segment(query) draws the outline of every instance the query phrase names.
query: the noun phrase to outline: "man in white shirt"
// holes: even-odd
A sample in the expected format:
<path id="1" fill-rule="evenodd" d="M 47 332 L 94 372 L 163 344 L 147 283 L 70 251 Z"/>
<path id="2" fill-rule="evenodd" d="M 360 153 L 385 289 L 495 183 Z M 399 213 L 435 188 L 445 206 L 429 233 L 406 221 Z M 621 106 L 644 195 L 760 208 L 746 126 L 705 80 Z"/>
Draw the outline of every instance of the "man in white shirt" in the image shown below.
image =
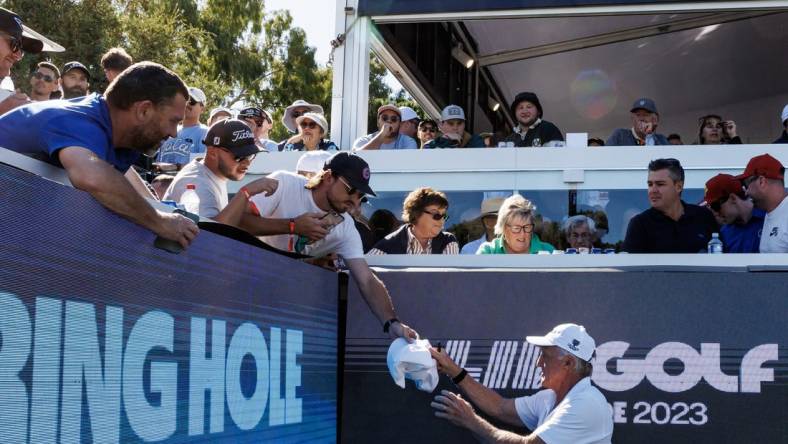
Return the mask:
<path id="1" fill-rule="evenodd" d="M 189 184 L 193 184 L 200 199 L 199 216 L 209 218 L 223 223 L 238 226 L 248 203 L 248 198 L 262 192 L 272 193 L 276 188 L 276 181 L 266 178 L 259 179 L 246 184 L 228 203 L 227 180 L 237 181 L 244 178 L 251 162 L 259 151 L 250 128 L 240 120 L 228 119 L 217 122 L 209 129 L 203 142 L 207 147 L 206 156 L 188 163 L 177 175 L 165 193 L 162 200 L 180 201 Z"/>
<path id="2" fill-rule="evenodd" d="M 339 152 L 328 160 L 320 173 L 309 179 L 287 171 L 278 171 L 268 176 L 277 180 L 279 185 L 274 193 L 268 196 L 259 194 L 250 198 L 261 215 L 255 216 L 246 213 L 243 218 L 242 227 L 251 233 L 260 236 L 263 241 L 279 249 L 319 257 L 335 252 L 343 259 L 369 307 L 382 323 L 384 332 L 393 337 L 402 337 L 410 340 L 418 338 L 418 334 L 397 318 L 388 292 L 383 284 L 372 272 L 364 258 L 361 239 L 349 212 L 359 205 L 366 194 L 375 195 L 369 185 L 370 171 L 368 164 L 358 156 L 347 152 Z M 295 231 L 295 217 L 304 213 L 323 214 L 321 220 L 328 233 L 321 240 L 311 241 Z M 276 220 L 290 220 L 287 225 L 272 228 L 262 225 L 269 218 Z"/>
<path id="3" fill-rule="evenodd" d="M 768 154 L 764 154 L 752 158 L 748 163 L 743 174 L 735 177 L 742 182 L 747 196 L 751 198 L 755 207 L 767 212 L 764 221 L 760 243 L 760 253 L 788 253 L 788 194 L 785 189 L 784 178 L 785 167 L 778 160 Z"/>
<path id="4" fill-rule="evenodd" d="M 443 390 L 431 404 L 436 411 L 434 415 L 448 420 L 456 425 L 467 428 L 483 443 L 541 443 L 606 444 L 611 442 L 613 430 L 612 411 L 601 392 L 591 384 L 592 366 L 590 362 L 595 349 L 595 342 L 581 325 L 571 324 L 560 324 L 545 336 L 527 336 L 526 341 L 541 347 L 541 353 L 537 363 L 541 371 L 542 390 L 533 395 L 507 399 L 468 376 L 466 371 L 453 362 L 444 351 L 431 349 L 432 356 L 437 362 L 440 371 L 452 377 L 453 382 L 461 388 L 475 405 L 489 415 L 501 421 L 518 426 L 524 425 L 533 432 L 527 436 L 522 436 L 496 428 L 475 413 L 473 407 L 459 395 Z"/>

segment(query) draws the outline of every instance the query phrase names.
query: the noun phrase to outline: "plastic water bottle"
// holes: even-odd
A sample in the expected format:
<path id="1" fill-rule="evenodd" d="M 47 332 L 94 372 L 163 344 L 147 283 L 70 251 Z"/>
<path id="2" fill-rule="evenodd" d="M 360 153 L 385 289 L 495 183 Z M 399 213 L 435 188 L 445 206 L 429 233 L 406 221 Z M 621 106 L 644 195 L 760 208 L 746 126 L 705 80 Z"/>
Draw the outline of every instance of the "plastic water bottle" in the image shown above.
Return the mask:
<path id="1" fill-rule="evenodd" d="M 183 204 L 185 211 L 194 214 L 199 214 L 200 203 L 200 199 L 196 191 L 196 186 L 193 184 L 186 184 L 186 191 L 181 195 L 180 203 Z"/>
<path id="2" fill-rule="evenodd" d="M 708 254 L 723 254 L 723 244 L 719 237 L 719 233 L 713 233 L 711 239 L 708 244 Z"/>

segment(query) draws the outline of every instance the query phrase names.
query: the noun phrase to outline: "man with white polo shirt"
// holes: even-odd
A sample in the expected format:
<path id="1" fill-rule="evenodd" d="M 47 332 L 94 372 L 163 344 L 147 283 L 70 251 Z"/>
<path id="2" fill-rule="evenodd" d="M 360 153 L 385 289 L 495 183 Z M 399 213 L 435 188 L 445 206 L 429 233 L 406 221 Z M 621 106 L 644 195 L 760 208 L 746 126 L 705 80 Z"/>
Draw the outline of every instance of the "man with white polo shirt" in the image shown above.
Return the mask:
<path id="1" fill-rule="evenodd" d="M 456 425 L 467 428 L 482 442 L 603 444 L 611 442 L 613 430 L 612 412 L 602 393 L 591 384 L 592 360 L 596 343 L 583 326 L 569 323 L 558 325 L 546 336 L 527 336 L 526 341 L 540 347 L 541 351 L 537 364 L 541 371 L 542 390 L 532 395 L 513 399 L 505 398 L 473 379 L 443 351 L 431 349 L 432 356 L 437 362 L 440 371 L 449 375 L 475 405 L 492 418 L 517 426 L 525 426 L 533 432 L 525 437 L 496 428 L 477 414 L 472 406 L 459 395 L 443 390 L 431 404 L 437 417 L 446 419 Z"/>
<path id="2" fill-rule="evenodd" d="M 743 173 L 735 178 L 741 181 L 745 189 L 746 196 L 752 199 L 754 206 L 766 212 L 760 242 L 760 253 L 788 253 L 788 194 L 785 189 L 784 178 L 785 168 L 778 160 L 768 154 L 764 154 L 752 158 L 748 163 Z"/>

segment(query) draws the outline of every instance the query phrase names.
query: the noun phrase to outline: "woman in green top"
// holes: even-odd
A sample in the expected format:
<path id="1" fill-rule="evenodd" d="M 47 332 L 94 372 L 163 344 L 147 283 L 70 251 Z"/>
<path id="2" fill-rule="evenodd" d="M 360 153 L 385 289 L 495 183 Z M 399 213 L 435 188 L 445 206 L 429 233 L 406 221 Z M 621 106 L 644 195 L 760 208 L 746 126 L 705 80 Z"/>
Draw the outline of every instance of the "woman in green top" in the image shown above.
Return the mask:
<path id="1" fill-rule="evenodd" d="M 540 251 L 552 252 L 554 248 L 551 244 L 542 242 L 534 232 L 534 213 L 536 209 L 534 204 L 519 194 L 515 194 L 504 201 L 498 213 L 498 218 L 495 228 L 496 239 L 482 244 L 476 254 L 536 254 Z"/>

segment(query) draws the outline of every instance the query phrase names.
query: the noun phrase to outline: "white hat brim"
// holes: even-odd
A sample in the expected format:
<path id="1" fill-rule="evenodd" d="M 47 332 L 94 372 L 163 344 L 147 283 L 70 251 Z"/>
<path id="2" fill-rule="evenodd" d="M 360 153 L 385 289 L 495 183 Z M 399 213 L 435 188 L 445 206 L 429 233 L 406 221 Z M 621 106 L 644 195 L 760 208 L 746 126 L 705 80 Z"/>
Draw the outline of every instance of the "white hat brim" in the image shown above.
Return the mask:
<path id="1" fill-rule="evenodd" d="M 527 342 L 538 346 L 555 346 L 555 344 L 545 336 L 527 336 L 526 339 Z"/>
<path id="2" fill-rule="evenodd" d="M 28 38 L 37 40 L 41 41 L 43 45 L 42 52 L 64 52 L 65 48 L 55 42 L 35 31 L 25 25 L 22 25 L 23 31 L 23 36 Z"/>

